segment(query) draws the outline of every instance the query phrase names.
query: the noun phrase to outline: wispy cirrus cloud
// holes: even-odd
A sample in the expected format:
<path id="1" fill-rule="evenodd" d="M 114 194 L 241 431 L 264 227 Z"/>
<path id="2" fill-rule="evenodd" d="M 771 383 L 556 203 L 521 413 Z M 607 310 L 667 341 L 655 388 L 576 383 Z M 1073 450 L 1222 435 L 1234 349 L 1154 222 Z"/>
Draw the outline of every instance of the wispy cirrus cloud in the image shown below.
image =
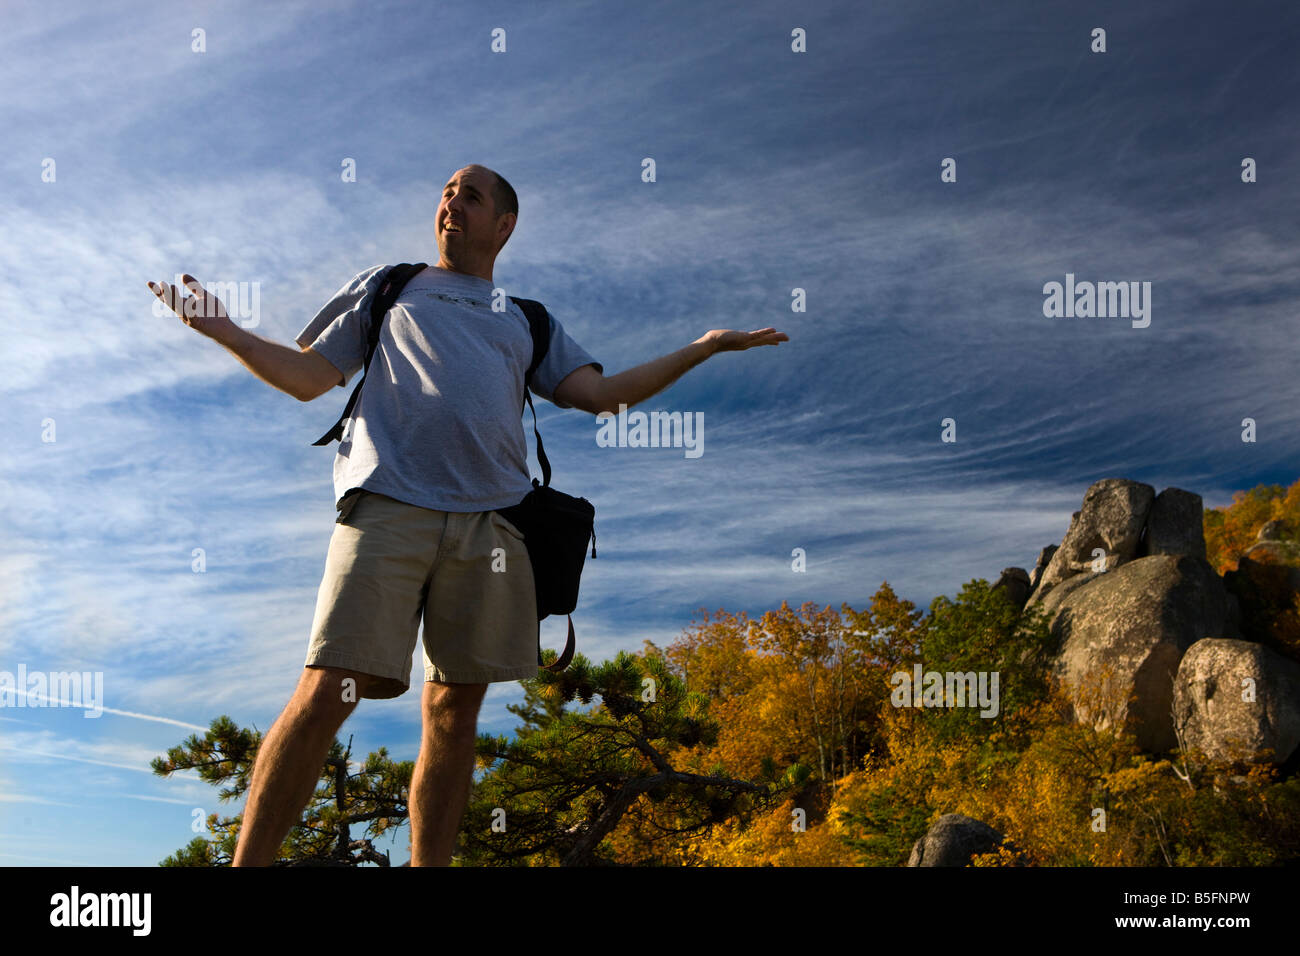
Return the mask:
<path id="1" fill-rule="evenodd" d="M 1089 482 L 1116 475 L 1199 491 L 1210 505 L 1260 481 L 1293 481 L 1300 440 L 1295 379 L 1296 223 L 1278 212 L 1295 206 L 1297 78 L 1283 40 L 1299 24 L 1297 11 L 1194 3 L 1175 23 L 1162 10 L 1103 3 L 1084 24 L 1068 3 L 1016 4 L 975 12 L 965 3 L 800 9 L 810 52 L 790 54 L 788 6 L 619 8 L 587 3 L 484 12 L 470 4 L 425 11 L 337 2 L 193 10 L 156 4 L 129 18 L 95 5 L 10 4 L 0 47 L 7 145 L 0 159 L 0 332 L 14 357 L 0 386 L 12 431 L 0 464 L 0 666 L 103 671 L 107 712 L 95 722 L 62 708 L 7 711 L 0 753 L 32 772 L 0 781 L 0 829 L 13 832 L 15 807 L 51 834 L 69 824 L 96 860 L 157 859 L 188 841 L 187 802 L 213 792 L 192 779 L 140 779 L 150 760 L 222 714 L 265 732 L 292 691 L 303 660 L 332 521 L 329 451 L 309 447 L 347 400 L 340 389 L 305 407 L 255 379 L 226 352 L 155 308 L 144 282 L 180 273 L 261 284 L 260 334 L 286 344 L 344 280 L 376 263 L 434 258 L 433 217 L 442 180 L 467 161 L 500 168 L 520 192 L 520 221 L 493 278 L 511 292 L 540 299 L 611 374 L 687 345 L 711 328 L 781 328 L 791 339 L 778 347 L 716 356 L 642 406 L 703 413 L 705 451 L 597 447 L 592 417 L 542 404 L 539 416 L 558 487 L 596 502 L 599 559 L 587 562 L 577 623 L 581 650 L 594 659 L 676 637 L 700 608 L 764 612 L 787 602 L 863 606 L 882 580 L 919 605 L 1012 564 L 1025 566 L 1062 535 Z M 1064 276 L 1153 282 L 1153 325 L 1045 319 L 1041 286 Z M 365 704 L 347 726 L 359 754 L 381 745 L 410 760 L 419 742 L 418 684 L 406 698 Z M 79 792 L 147 849 L 127 851 L 71 811 Z M 517 684 L 491 686 L 481 727 L 509 732 Z M 1087 51 L 1092 16 L 1109 24 L 1115 51 L 1100 58 Z M 157 801 L 166 823 L 150 831 L 139 801 Z M 1241 157 L 1259 159 L 1259 183 L 1240 182 Z M 508 54 L 488 52 L 493 26 L 507 29 Z M 543 642 L 560 645 L 564 621 L 545 620 Z M 958 160 L 958 182 L 939 182 L 942 158 Z M 1239 441 L 1245 417 L 1259 422 L 1260 442 Z M 343 158 L 357 161 L 358 182 L 339 179 Z M 956 421 L 957 443 L 939 441 L 943 419 Z M 191 51 L 193 28 L 206 30 L 207 53 Z M 57 182 L 40 181 L 44 158 L 57 161 Z M 807 572 L 791 572 L 792 549 L 806 551 Z M 656 160 L 657 182 L 641 181 L 644 158 Z M 792 290 L 803 289 L 807 311 L 791 312 Z"/>

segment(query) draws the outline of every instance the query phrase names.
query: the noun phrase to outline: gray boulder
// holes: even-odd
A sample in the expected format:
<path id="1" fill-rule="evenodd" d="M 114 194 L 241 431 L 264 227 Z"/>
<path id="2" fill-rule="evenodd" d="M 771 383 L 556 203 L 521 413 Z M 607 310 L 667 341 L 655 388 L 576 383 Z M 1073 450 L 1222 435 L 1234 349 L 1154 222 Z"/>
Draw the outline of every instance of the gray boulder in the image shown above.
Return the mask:
<path id="1" fill-rule="evenodd" d="M 1197 748 L 1216 761 L 1257 761 L 1263 751 L 1270 751 L 1272 763 L 1284 764 L 1300 745 L 1300 665 L 1258 644 L 1243 641 L 1207 639 L 1195 642 L 1184 656 L 1176 676 L 1174 692 L 1175 720 L 1180 723 L 1185 746 Z M 1253 680 L 1253 687 L 1242 686 L 1247 679 Z"/>
<path id="2" fill-rule="evenodd" d="M 1043 604 L 1051 612 L 1050 625 L 1059 642 L 1054 668 L 1069 692 L 1077 720 L 1102 730 L 1122 727 L 1134 734 L 1141 748 L 1159 753 L 1176 747 L 1171 710 L 1174 678 L 1184 652 L 1198 640 L 1223 637 L 1227 615 L 1227 599 L 1221 580 L 1205 560 L 1180 555 L 1158 555 L 1135 559 L 1111 571 L 1082 575 L 1063 583 Z"/>
<path id="3" fill-rule="evenodd" d="M 1003 841 L 1002 835 L 985 823 L 961 814 L 944 814 L 934 823 L 926 834 L 915 843 L 907 864 L 910 867 L 963 867 L 968 865 L 974 855 L 991 851 Z"/>
<path id="4" fill-rule="evenodd" d="M 1061 545 L 1042 574 L 1031 603 L 1038 601 L 1054 586 L 1080 572 L 1093 570 L 1094 549 L 1101 549 L 1105 555 L 1107 572 L 1139 556 L 1138 550 L 1146 520 L 1155 497 L 1153 486 L 1131 480 L 1114 478 L 1098 480 L 1086 490 L 1081 510 L 1076 513 Z"/>
<path id="5" fill-rule="evenodd" d="M 1285 526 L 1283 522 L 1279 520 L 1271 520 L 1262 525 L 1257 534 L 1257 541 L 1261 542 L 1266 541 L 1279 541 L 1284 539 L 1285 533 Z"/>
<path id="6" fill-rule="evenodd" d="M 1289 567 L 1294 571 L 1300 571 L 1300 544 L 1278 539 L 1260 539 L 1245 552 L 1239 562 L 1248 561 L 1255 563 Z M 1292 575 L 1290 579 L 1300 585 L 1300 575 Z"/>
<path id="7" fill-rule="evenodd" d="M 1206 559 L 1206 550 L 1203 527 L 1203 502 L 1201 496 L 1176 488 L 1167 488 L 1155 497 L 1147 518 L 1143 548 L 1144 555 L 1176 554 Z"/>

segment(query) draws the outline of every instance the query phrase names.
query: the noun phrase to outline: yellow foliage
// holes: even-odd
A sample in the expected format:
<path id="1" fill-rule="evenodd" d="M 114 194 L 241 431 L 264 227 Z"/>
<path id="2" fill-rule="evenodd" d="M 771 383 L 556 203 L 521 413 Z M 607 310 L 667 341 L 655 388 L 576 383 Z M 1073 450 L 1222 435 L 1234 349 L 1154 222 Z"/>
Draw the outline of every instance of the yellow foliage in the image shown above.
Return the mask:
<path id="1" fill-rule="evenodd" d="M 742 828 L 736 823 L 715 827 L 712 836 L 697 842 L 696 848 L 704 865 L 717 866 L 746 866 L 821 867 L 852 866 L 857 862 L 842 840 L 842 830 L 832 821 L 808 822 L 806 830 L 801 832 L 796 829 L 795 802 L 793 798 L 783 802 L 769 813 L 756 817 L 748 828 Z"/>
<path id="2" fill-rule="evenodd" d="M 658 863 L 712 866 L 803 866 L 902 865 L 914 842 L 940 815 L 958 812 L 985 822 L 1003 834 L 1004 845 L 972 859 L 972 866 L 1121 866 L 1286 858 L 1287 848 L 1274 853 L 1270 839 L 1295 840 L 1281 818 L 1300 805 L 1300 793 L 1253 779 L 1221 799 L 1201 775 L 1199 789 L 1182 780 L 1187 765 L 1143 755 L 1123 722 L 1128 705 L 1112 675 L 1101 670 L 1067 696 L 1059 687 L 1003 716 L 995 730 L 977 739 L 942 735 L 938 724 L 918 709 L 889 706 L 886 676 L 914 651 L 920 630 L 911 608 L 883 585 L 869 612 L 843 608 L 848 628 L 827 609 L 782 607 L 757 622 L 723 615 L 667 650 L 668 660 L 706 700 L 719 729 L 716 741 L 674 754 L 681 767 L 755 780 L 797 762 L 813 771 L 798 808 L 793 796 L 768 811 L 676 837 L 634 813 L 610 838 L 622 863 L 643 860 L 650 840 Z M 1241 494 L 1233 508 L 1206 512 L 1206 538 L 1213 560 L 1237 562 L 1233 551 L 1248 546 L 1262 521 L 1278 519 L 1300 531 L 1299 481 L 1291 489 Z M 794 827 L 796 808 L 806 812 L 806 831 Z"/>
<path id="3" fill-rule="evenodd" d="M 1259 530 L 1267 521 L 1277 520 L 1283 522 L 1290 540 L 1295 540 L 1300 533 L 1300 479 L 1284 490 L 1280 485 L 1261 485 L 1249 491 L 1237 491 L 1233 497 L 1233 504 L 1226 507 L 1205 509 L 1203 518 L 1208 560 L 1220 574 L 1237 569 L 1238 560 L 1255 542 Z"/>

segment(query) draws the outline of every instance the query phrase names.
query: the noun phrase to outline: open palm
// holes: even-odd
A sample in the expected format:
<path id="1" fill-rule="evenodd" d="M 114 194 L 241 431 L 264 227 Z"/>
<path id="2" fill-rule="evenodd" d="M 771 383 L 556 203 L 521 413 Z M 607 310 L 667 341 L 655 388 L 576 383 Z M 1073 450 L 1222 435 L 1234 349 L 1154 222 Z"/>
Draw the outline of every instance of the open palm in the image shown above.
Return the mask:
<path id="1" fill-rule="evenodd" d="M 732 330 L 711 330 L 707 335 L 713 339 L 716 351 L 741 351 L 755 346 L 774 345 L 789 340 L 789 336 L 770 327 L 763 329 L 747 332 Z"/>

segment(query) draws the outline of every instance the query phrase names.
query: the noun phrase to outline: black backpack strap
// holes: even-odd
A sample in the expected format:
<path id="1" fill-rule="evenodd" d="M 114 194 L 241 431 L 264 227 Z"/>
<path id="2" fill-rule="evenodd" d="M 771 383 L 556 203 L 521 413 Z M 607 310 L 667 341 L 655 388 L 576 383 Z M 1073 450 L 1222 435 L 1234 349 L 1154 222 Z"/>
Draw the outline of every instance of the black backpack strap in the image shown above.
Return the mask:
<path id="1" fill-rule="evenodd" d="M 557 659 L 549 665 L 542 664 L 540 644 L 539 645 L 538 663 L 540 668 L 555 672 L 563 671 L 571 661 L 575 650 L 576 639 L 571 615 L 568 615 L 568 633 L 565 647 Z"/>
<path id="2" fill-rule="evenodd" d="M 539 301 L 510 296 L 511 300 L 520 307 L 528 319 L 533 341 L 533 353 L 531 363 L 525 374 L 524 389 L 525 400 L 533 415 L 536 441 L 537 456 L 542 468 L 544 486 L 549 486 L 551 478 L 551 467 L 545 453 L 537 423 L 537 418 L 529 390 L 533 375 L 544 359 L 550 345 L 550 315 Z"/>
<path id="3" fill-rule="evenodd" d="M 324 435 L 312 444 L 316 446 L 326 445 L 335 440 L 342 440 L 345 425 L 358 401 L 368 370 L 379 340 L 382 324 L 386 315 L 409 280 L 428 267 L 426 263 L 402 263 L 389 268 L 372 302 L 370 312 L 371 318 L 367 351 L 362 374 L 338 422 Z"/>
<path id="4" fill-rule="evenodd" d="M 533 343 L 533 352 L 531 362 L 525 374 L 525 386 L 530 385 L 533 376 L 548 352 L 550 341 L 550 315 L 539 301 L 511 296 L 510 298 L 524 313 L 529 322 Z"/>
<path id="5" fill-rule="evenodd" d="M 536 300 L 524 299 L 511 296 L 511 300 L 523 311 L 529 322 L 533 343 L 533 353 L 531 363 L 525 374 L 524 390 L 525 400 L 533 415 L 537 454 L 543 473 L 543 486 L 549 486 L 551 478 L 551 469 L 538 428 L 536 413 L 529 390 L 534 373 L 546 356 L 550 342 L 550 316 L 544 306 Z M 556 660 L 547 666 L 542 663 L 540 641 L 538 649 L 538 663 L 541 668 L 555 672 L 563 671 L 570 663 L 575 651 L 576 637 L 571 614 L 567 615 L 568 621 L 567 635 L 565 647 Z"/>

